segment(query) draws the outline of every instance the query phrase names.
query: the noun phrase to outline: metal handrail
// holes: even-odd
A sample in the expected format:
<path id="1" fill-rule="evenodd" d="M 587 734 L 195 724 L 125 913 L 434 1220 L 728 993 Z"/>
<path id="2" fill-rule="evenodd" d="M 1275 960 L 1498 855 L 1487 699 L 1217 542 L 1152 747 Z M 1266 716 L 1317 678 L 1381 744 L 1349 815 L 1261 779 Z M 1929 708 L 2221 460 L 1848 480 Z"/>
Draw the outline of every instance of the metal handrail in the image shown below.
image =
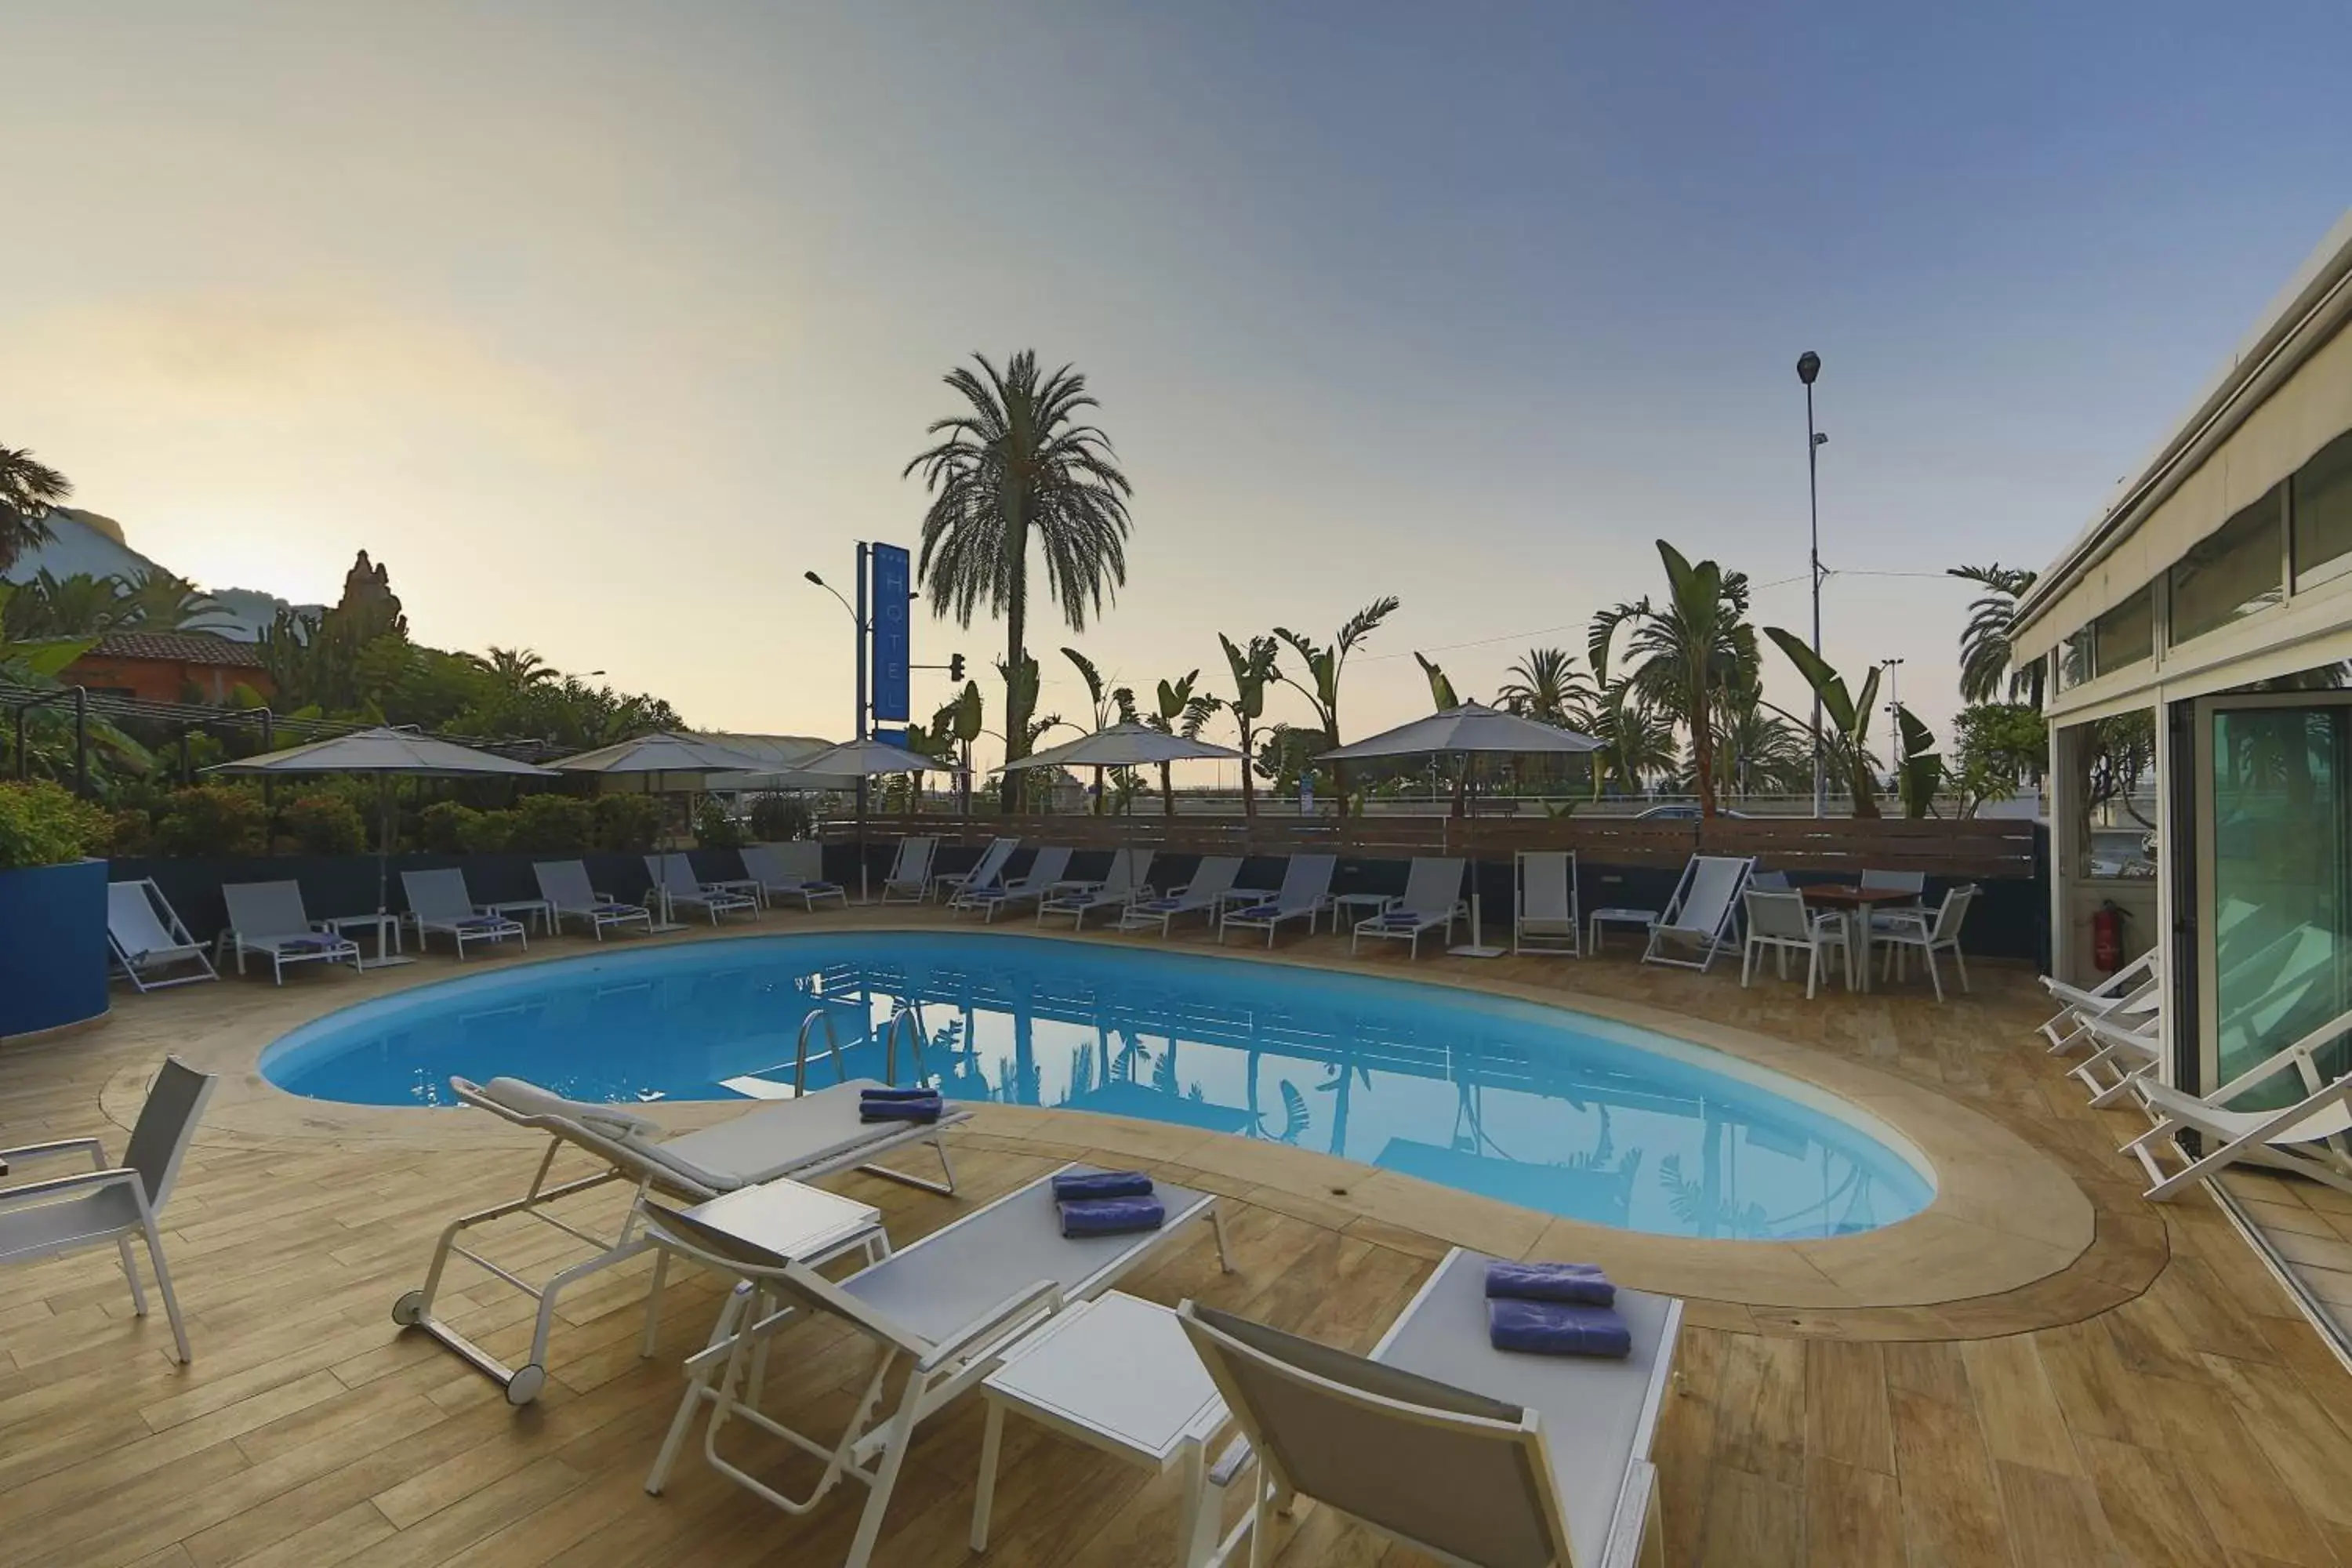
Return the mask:
<path id="1" fill-rule="evenodd" d="M 894 1016 L 885 1030 L 885 1067 L 886 1083 L 892 1087 L 897 1085 L 896 1060 L 897 1045 L 903 1025 L 912 1042 L 911 1053 L 914 1079 L 918 1083 L 924 1074 L 922 1055 L 925 1031 L 919 1017 L 919 1006 L 901 1008 Z"/>
<path id="2" fill-rule="evenodd" d="M 796 1099 L 805 1094 L 805 1072 L 809 1037 L 812 1026 L 820 1020 L 824 1021 L 827 1043 L 835 1070 L 836 1084 L 846 1081 L 840 1044 L 830 1009 L 821 1006 L 812 1010 L 804 1018 L 798 1032 L 793 1079 L 793 1089 Z"/>

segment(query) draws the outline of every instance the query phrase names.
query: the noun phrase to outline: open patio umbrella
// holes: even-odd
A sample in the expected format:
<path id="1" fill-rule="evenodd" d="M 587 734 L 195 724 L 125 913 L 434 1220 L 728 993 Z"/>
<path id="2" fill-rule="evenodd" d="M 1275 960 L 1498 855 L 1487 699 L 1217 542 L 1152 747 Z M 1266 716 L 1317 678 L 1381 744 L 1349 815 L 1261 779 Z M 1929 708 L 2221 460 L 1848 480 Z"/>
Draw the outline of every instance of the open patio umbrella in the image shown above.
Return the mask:
<path id="1" fill-rule="evenodd" d="M 801 759 L 791 772 L 779 776 L 785 787 L 837 787 L 844 779 L 951 770 L 951 765 L 940 759 L 869 737 L 843 742 Z M 869 896 L 868 879 L 865 855 L 865 801 L 861 794 L 857 824 L 861 903 Z"/>
<path id="2" fill-rule="evenodd" d="M 1159 730 L 1135 721 L 1108 727 L 1078 739 L 1005 764 L 1007 771 L 1053 766 L 1108 768 L 1157 765 L 1185 760 L 1233 760 L 1242 757 L 1238 751 Z"/>
<path id="3" fill-rule="evenodd" d="M 399 777 L 555 776 L 551 770 L 402 729 L 377 728 L 205 768 L 205 773 L 246 776 L 321 774 L 371 774 L 379 777 L 383 818 L 379 852 L 379 913 L 388 912 L 388 863 L 394 837 L 394 781 Z"/>
<path id="4" fill-rule="evenodd" d="M 1602 743 L 1585 735 L 1472 702 L 1439 711 L 1356 743 L 1318 754 L 1315 760 L 1339 762 L 1423 756 L 1580 754 L 1602 750 Z M 1481 904 L 1474 879 L 1471 943 L 1448 950 L 1462 956 L 1499 957 L 1504 949 L 1484 945 Z M 1461 811 L 1461 791 L 1457 787 L 1454 812 Z"/>
<path id="5" fill-rule="evenodd" d="M 674 780 L 687 791 L 700 787 L 712 775 L 772 770 L 772 762 L 689 733 L 656 731 L 551 762 L 549 766 L 562 772 L 641 778 L 643 790 L 649 795 L 666 793 L 665 784 Z"/>

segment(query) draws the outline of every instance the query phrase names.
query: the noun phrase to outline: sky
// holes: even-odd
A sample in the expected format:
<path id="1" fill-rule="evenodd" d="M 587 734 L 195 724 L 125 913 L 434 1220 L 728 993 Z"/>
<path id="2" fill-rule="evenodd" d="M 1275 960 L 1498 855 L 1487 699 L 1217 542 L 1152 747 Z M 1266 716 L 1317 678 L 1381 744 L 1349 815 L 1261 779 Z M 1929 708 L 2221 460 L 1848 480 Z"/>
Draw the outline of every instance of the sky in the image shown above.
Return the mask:
<path id="1" fill-rule="evenodd" d="M 1947 565 L 2044 565 L 2162 436 L 2348 201 L 2352 10 L 2338 4 L 2014 4 L 1123 5 L 11 5 L 0 168 L 16 221 L 0 256 L 0 445 L 32 447 L 145 552 L 201 583 L 331 600 L 357 549 L 386 563 L 419 639 L 451 647 L 515 647 L 670 698 L 698 727 L 844 736 L 852 722 L 850 617 L 801 574 L 849 583 L 856 540 L 916 543 L 926 496 L 901 470 L 955 401 L 940 378 L 960 361 L 1026 348 L 1085 372 L 1135 496 L 1129 585 L 1082 636 L 1032 615 L 1047 710 L 1087 716 L 1064 642 L 1140 689 L 1194 668 L 1223 684 L 1216 637 L 1288 625 L 1318 637 L 1383 593 L 1404 605 L 1348 668 L 1341 724 L 1350 739 L 1427 710 L 1416 648 L 1482 699 L 1530 645 L 1582 646 L 1594 610 L 1663 588 L 1656 539 L 1750 574 L 1759 624 L 1807 626 L 1805 405 L 1793 362 L 1816 350 L 1825 654 L 1849 672 L 1895 658 L 1901 697 L 1939 731 L 1957 705 L 1955 642 L 1970 593 Z M 936 621 L 918 605 L 916 659 L 1000 655 L 1002 626 Z M 1769 695 L 1798 708 L 1801 685 L 1769 653 Z M 917 717 L 950 695 L 944 674 L 917 673 Z"/>

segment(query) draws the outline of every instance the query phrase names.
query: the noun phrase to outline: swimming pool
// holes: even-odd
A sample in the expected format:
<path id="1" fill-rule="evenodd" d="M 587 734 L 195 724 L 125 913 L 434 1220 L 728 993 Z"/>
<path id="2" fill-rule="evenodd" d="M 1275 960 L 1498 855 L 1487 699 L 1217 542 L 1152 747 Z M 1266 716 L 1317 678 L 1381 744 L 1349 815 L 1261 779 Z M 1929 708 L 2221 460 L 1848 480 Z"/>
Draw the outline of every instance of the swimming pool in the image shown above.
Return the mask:
<path id="1" fill-rule="evenodd" d="M 1555 1215 L 1657 1234 L 1761 1239 L 1817 1237 L 1874 1228 L 1917 1213 L 1934 1195 L 1926 1163 L 1889 1129 L 1823 1092 L 1705 1047 L 1614 1021 L 1459 988 L 1132 947 L 978 933 L 843 931 L 665 945 L 500 969 L 362 1003 L 297 1028 L 264 1051 L 260 1069 L 279 1089 L 315 1099 L 402 1107 L 451 1105 L 448 1078 L 522 1077 L 578 1099 L 604 1101 L 779 1098 L 790 1094 L 797 1034 L 813 1009 L 831 1014 L 850 1076 L 883 1076 L 884 1038 L 898 1013 L 914 1013 L 925 1078 L 954 1099 L 1098 1111 L 1313 1148 Z M 808 1087 L 835 1081 L 821 1025 L 812 1041 Z"/>

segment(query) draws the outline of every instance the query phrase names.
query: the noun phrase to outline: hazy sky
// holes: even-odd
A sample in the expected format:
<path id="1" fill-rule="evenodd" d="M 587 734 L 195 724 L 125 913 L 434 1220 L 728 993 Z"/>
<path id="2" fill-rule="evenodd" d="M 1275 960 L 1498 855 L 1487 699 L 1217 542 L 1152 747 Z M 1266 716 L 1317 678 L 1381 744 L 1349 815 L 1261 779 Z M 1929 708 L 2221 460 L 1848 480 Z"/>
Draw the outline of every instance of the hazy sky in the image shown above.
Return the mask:
<path id="1" fill-rule="evenodd" d="M 1931 573 L 1961 561 L 2043 565 L 2167 427 L 2347 201 L 2352 7 L 2331 4 L 1325 5 L 310 4 L 11 5 L 0 158 L 13 223 L 0 258 L 0 444 L 33 447 L 145 551 L 201 582 L 331 599 L 356 548 L 386 561 L 419 637 L 449 647 L 516 646 L 668 696 L 699 726 L 844 734 L 850 720 L 848 617 L 800 574 L 848 581 L 853 540 L 915 541 L 924 497 L 898 470 L 951 401 L 938 378 L 961 356 L 1027 347 L 1087 372 L 1136 492 L 1130 586 L 1083 646 L 1138 685 L 1221 662 L 1213 636 L 1289 624 L 1321 634 L 1376 594 L 1405 599 L 1343 693 L 1351 736 L 1423 710 L 1417 647 L 1481 697 L 1529 642 L 1581 647 L 1593 609 L 1658 587 L 1657 536 L 1750 573 L 1762 623 L 1805 626 L 1802 349 L 1822 353 L 1823 559 L 1844 572 Z M 1846 574 L 1826 588 L 1827 653 L 1844 668 L 1900 656 L 1903 695 L 1941 728 L 1967 590 L 1929 577 Z M 922 618 L 916 658 L 1001 651 L 994 623 L 961 630 Z M 1055 626 L 1032 622 L 1050 708 L 1080 709 Z M 918 675 L 918 716 L 946 691 Z"/>

